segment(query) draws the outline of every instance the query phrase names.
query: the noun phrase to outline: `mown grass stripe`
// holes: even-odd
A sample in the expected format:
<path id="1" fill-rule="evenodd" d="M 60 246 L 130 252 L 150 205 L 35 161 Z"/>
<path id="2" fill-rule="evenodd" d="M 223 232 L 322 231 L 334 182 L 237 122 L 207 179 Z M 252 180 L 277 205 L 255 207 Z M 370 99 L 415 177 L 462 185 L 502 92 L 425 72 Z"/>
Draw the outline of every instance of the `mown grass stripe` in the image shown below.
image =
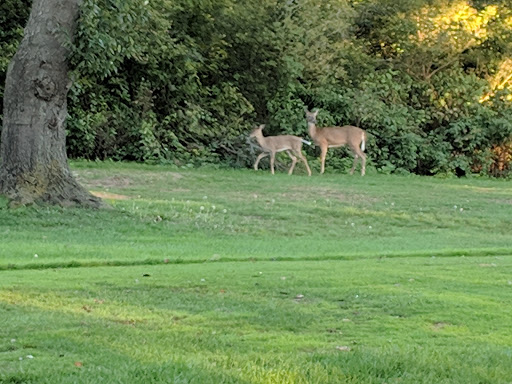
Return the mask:
<path id="1" fill-rule="evenodd" d="M 277 257 L 249 257 L 243 258 L 225 257 L 221 257 L 213 259 L 163 259 L 150 258 L 138 260 L 114 260 L 80 261 L 74 260 L 70 261 L 17 264 L 0 264 L 0 271 L 15 270 L 37 270 L 61 268 L 80 268 L 103 267 L 113 266 L 113 267 L 168 264 L 172 265 L 181 264 L 189 264 L 220 263 L 275 262 L 334 261 L 363 260 L 389 258 L 424 258 L 441 257 L 445 258 L 450 257 L 477 257 L 500 256 L 508 256 L 512 255 L 512 249 L 502 248 L 504 249 L 489 249 L 445 250 L 437 252 L 391 253 L 384 253 L 372 255 L 351 255 L 327 256 Z"/>

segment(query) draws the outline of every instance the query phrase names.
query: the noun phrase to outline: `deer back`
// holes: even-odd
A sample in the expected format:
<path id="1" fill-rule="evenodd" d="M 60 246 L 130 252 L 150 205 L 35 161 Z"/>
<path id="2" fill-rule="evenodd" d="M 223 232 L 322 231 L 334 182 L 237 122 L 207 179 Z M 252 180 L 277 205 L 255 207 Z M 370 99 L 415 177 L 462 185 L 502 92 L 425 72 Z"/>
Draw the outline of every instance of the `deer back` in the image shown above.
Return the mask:
<path id="1" fill-rule="evenodd" d="M 264 137 L 262 141 L 258 140 L 259 144 L 265 151 L 269 151 L 278 152 L 290 149 L 300 151 L 302 144 L 301 138 L 293 135 L 280 135 L 276 136 L 272 136 Z"/>

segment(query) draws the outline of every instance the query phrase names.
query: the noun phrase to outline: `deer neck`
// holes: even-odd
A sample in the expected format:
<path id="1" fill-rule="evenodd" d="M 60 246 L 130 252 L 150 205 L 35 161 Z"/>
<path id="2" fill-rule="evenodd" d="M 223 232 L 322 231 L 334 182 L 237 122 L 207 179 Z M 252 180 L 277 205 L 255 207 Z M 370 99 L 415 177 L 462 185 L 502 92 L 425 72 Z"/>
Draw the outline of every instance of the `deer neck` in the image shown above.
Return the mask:
<path id="1" fill-rule="evenodd" d="M 266 147 L 266 140 L 262 133 L 260 132 L 255 136 L 256 140 L 261 147 L 264 148 Z"/>
<path id="2" fill-rule="evenodd" d="M 309 122 L 308 123 L 308 129 L 309 133 L 312 138 L 315 138 L 317 133 L 317 128 L 315 123 Z"/>

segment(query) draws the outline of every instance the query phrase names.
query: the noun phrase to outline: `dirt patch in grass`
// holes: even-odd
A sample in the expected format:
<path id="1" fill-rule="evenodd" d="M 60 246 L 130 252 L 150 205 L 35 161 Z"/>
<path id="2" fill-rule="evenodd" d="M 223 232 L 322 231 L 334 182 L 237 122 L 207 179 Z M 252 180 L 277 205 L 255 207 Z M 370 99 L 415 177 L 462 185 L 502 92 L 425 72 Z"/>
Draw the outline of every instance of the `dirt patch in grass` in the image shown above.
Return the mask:
<path id="1" fill-rule="evenodd" d="M 494 263 L 483 263 L 479 264 L 479 266 L 484 268 L 491 267 L 496 267 L 498 266 Z"/>
<path id="2" fill-rule="evenodd" d="M 111 177 L 102 178 L 104 179 L 95 180 L 95 184 L 102 187 L 109 188 L 115 187 L 116 188 L 120 188 L 127 187 L 133 184 L 133 180 L 131 178 L 123 176 L 109 176 Z"/>
<path id="3" fill-rule="evenodd" d="M 159 182 L 165 180 L 178 181 L 186 177 L 184 175 L 177 172 L 146 172 L 142 175 L 138 175 L 143 177 L 146 181 Z"/>
<path id="4" fill-rule="evenodd" d="M 176 172 L 166 172 L 161 175 L 163 176 L 167 176 L 172 177 L 175 181 L 183 178 L 185 177 L 181 174 Z"/>
<path id="5" fill-rule="evenodd" d="M 91 195 L 92 194 L 103 199 L 123 200 L 127 200 L 131 198 L 130 197 L 125 195 L 111 193 L 107 192 L 91 191 Z"/>
<path id="6" fill-rule="evenodd" d="M 494 203 L 503 204 L 512 205 L 512 199 L 492 199 L 494 200 L 490 200 L 488 201 Z"/>
<path id="7" fill-rule="evenodd" d="M 191 189 L 185 188 L 168 188 L 166 189 L 159 189 L 160 192 L 165 192 L 182 193 L 186 193 L 191 191 Z"/>
<path id="8" fill-rule="evenodd" d="M 451 324 L 443 322 L 435 322 L 437 323 L 433 323 L 432 326 L 431 326 L 434 331 L 439 331 L 451 325 Z"/>
<path id="9" fill-rule="evenodd" d="M 372 204 L 378 202 L 378 199 L 364 194 L 353 193 L 342 193 L 336 190 L 327 188 L 315 188 L 293 187 L 286 193 L 282 195 L 293 200 L 303 200 L 307 195 L 309 199 L 318 200 L 322 200 L 322 199 L 354 204 Z"/>
<path id="10" fill-rule="evenodd" d="M 166 179 L 170 179 L 173 181 L 177 181 L 185 178 L 182 174 L 175 172 L 150 172 L 138 173 L 136 172 L 129 175 L 121 174 L 95 179 L 87 179 L 87 172 L 82 172 L 76 175 L 79 182 L 90 187 L 117 188 L 126 188 L 135 185 L 140 185 L 141 183 L 148 184 L 154 184 Z"/>

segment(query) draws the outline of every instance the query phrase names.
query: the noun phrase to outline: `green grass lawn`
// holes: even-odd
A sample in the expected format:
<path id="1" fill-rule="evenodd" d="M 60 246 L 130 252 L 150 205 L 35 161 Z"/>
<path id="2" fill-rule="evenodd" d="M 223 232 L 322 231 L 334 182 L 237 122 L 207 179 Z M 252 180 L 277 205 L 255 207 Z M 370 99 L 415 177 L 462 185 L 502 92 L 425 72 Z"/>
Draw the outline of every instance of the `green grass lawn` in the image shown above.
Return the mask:
<path id="1" fill-rule="evenodd" d="M 370 174 L 364 177 L 335 174 L 304 176 L 242 170 L 189 169 L 129 164 L 75 162 L 71 165 L 83 185 L 104 197 L 113 209 L 101 211 L 47 207 L 26 207 L 7 211 L 5 199 L 0 201 L 0 383 L 490 383 L 512 384 L 512 181 L 483 179 L 444 179 Z"/>

